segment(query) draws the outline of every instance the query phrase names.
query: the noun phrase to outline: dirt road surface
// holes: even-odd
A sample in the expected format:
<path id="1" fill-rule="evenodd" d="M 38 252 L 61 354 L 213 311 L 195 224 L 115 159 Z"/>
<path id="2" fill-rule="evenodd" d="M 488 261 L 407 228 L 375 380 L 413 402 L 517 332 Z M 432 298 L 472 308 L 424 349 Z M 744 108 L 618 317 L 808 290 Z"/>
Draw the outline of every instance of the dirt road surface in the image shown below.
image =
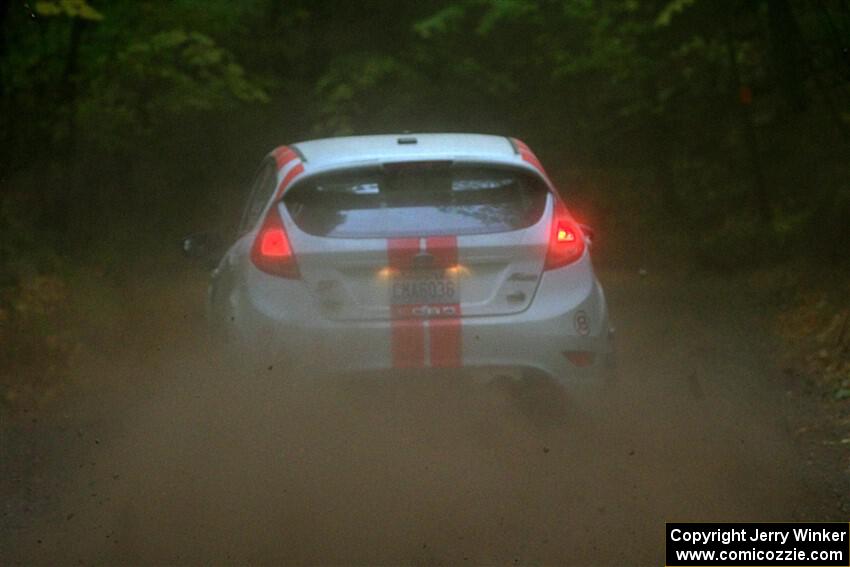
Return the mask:
<path id="1" fill-rule="evenodd" d="M 167 285 L 151 283 L 129 294 L 137 312 L 115 340 L 90 351 L 75 367 L 81 394 L 49 411 L 4 424 L 0 470 L 0 563 L 376 563 L 663 564 L 664 521 L 747 521 L 848 520 L 838 476 L 796 439 L 795 431 L 810 406 L 790 389 L 776 362 L 777 346 L 764 327 L 764 301 L 744 284 L 700 275 L 650 276 L 603 272 L 617 332 L 620 381 L 602 400 L 547 401 L 547 391 L 527 393 L 507 384 L 481 384 L 449 377 L 401 381 L 377 380 L 353 384 L 289 376 L 284 368 L 271 368 L 259 377 L 231 371 L 202 330 L 202 276 L 190 272 Z"/>

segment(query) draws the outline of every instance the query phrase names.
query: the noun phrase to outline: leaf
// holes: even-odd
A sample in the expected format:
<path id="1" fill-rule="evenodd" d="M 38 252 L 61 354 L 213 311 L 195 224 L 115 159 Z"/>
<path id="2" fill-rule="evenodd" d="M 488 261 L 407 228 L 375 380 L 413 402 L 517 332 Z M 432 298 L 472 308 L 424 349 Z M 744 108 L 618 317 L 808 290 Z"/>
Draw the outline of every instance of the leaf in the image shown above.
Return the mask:
<path id="1" fill-rule="evenodd" d="M 657 17 L 655 23 L 656 27 L 665 27 L 669 25 L 675 15 L 682 12 L 686 9 L 695 4 L 696 0 L 672 0 L 663 8 Z"/>
<path id="2" fill-rule="evenodd" d="M 35 10 L 37 14 L 47 17 L 58 16 L 64 15 L 71 18 L 75 18 L 92 21 L 99 21 L 103 19 L 103 15 L 92 7 L 87 0 L 39 0 L 35 5 Z"/>
<path id="3" fill-rule="evenodd" d="M 484 15 L 475 31 L 481 35 L 486 35 L 494 28 L 496 24 L 503 20 L 514 21 L 533 13 L 537 10 L 537 5 L 533 2 L 526 0 L 491 0 L 489 9 Z"/>
<path id="4" fill-rule="evenodd" d="M 466 7 L 459 5 L 455 5 L 442 9 L 426 19 L 414 24 L 414 32 L 424 39 L 430 38 L 432 35 L 443 34 L 458 22 L 462 20 L 466 13 Z"/>
<path id="5" fill-rule="evenodd" d="M 37 15 L 48 17 L 62 15 L 64 12 L 57 1 L 39 1 L 35 3 L 35 11 Z"/>
<path id="6" fill-rule="evenodd" d="M 241 103 L 263 103 L 269 100 L 264 89 L 248 77 L 231 52 L 221 47 L 210 37 L 201 33 L 175 29 L 157 33 L 131 43 L 116 54 L 117 72 L 99 77 L 78 104 L 78 114 L 80 121 L 90 125 L 86 132 L 87 138 L 104 147 L 124 147 L 128 142 L 127 132 L 134 132 L 141 137 L 151 136 L 160 127 L 180 114 L 217 111 Z"/>

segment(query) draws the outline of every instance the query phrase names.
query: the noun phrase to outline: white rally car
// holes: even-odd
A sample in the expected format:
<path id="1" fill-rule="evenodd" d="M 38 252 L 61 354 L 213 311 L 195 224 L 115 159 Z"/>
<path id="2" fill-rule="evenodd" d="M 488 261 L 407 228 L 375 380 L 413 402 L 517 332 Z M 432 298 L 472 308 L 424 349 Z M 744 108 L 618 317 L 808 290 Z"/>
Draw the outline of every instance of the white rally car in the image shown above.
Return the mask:
<path id="1" fill-rule="evenodd" d="M 371 372 L 384 369 L 461 368 L 489 372 L 541 373 L 569 385 L 595 380 L 612 359 L 612 340 L 604 294 L 592 268 L 586 231 L 571 216 L 534 154 L 519 139 L 471 134 L 406 134 L 344 137 L 308 141 L 277 148 L 266 157 L 258 171 L 237 233 L 212 274 L 208 303 L 211 320 L 244 352 L 279 368 L 315 369 L 334 372 Z"/>

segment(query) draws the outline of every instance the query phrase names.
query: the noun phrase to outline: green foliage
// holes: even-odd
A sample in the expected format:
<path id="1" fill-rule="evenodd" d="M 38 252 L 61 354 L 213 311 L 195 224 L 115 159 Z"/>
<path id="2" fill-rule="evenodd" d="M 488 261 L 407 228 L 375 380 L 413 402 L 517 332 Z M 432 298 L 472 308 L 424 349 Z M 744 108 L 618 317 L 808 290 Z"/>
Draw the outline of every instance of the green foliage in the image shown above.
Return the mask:
<path id="1" fill-rule="evenodd" d="M 38 15 L 47 17 L 56 16 L 65 16 L 71 18 L 76 18 L 93 21 L 99 21 L 103 19 L 103 15 L 95 9 L 85 0 L 40 0 L 35 3 L 35 11 Z"/>
<path id="2" fill-rule="evenodd" d="M 399 93 L 393 91 L 394 84 L 412 81 L 413 71 L 402 64 L 398 59 L 388 55 L 358 54 L 338 59 L 330 70 L 319 79 L 316 86 L 316 93 L 322 105 L 318 107 L 316 131 L 328 135 L 342 135 L 356 133 L 356 125 L 368 120 L 381 120 L 380 109 L 368 108 L 366 101 L 378 101 L 382 97 L 393 97 L 392 109 L 402 106 Z M 380 101 L 380 106 L 387 106 Z"/>
<path id="3" fill-rule="evenodd" d="M 110 144 L 119 141 L 129 132 L 156 133 L 156 127 L 184 113 L 222 109 L 235 103 L 268 102 L 268 96 L 261 88 L 247 78 L 241 66 L 235 62 L 231 54 L 217 45 L 214 40 L 200 33 L 172 30 L 156 34 L 147 40 L 134 42 L 118 53 L 115 62 L 110 65 L 114 72 L 94 80 L 88 97 L 81 102 L 80 113 L 84 123 L 105 128 L 91 131 L 92 137 Z"/>
<path id="4" fill-rule="evenodd" d="M 695 3 L 697 0 L 672 0 L 667 3 L 659 13 L 655 21 L 656 26 L 661 27 L 668 26 L 676 15 L 684 11 Z"/>
<path id="5" fill-rule="evenodd" d="M 413 28 L 416 34 L 423 38 L 427 39 L 437 35 L 444 34 L 455 26 L 460 24 L 466 15 L 466 9 L 464 5 L 457 4 L 449 6 L 414 24 Z"/>
<path id="6" fill-rule="evenodd" d="M 693 0 L 431 0 L 413 3 L 375 0 L 365 6 L 347 1 L 179 0 L 166 4 L 133 1 L 47 0 L 34 3 L 35 19 L 25 9 L 10 9 L 0 59 L 0 141 L 7 150 L 0 157 L 3 169 L 53 172 L 48 182 L 15 185 L 14 192 L 33 195 L 35 215 L 26 222 L 48 224 L 58 242 L 69 233 L 82 249 L 98 235 L 89 216 L 119 210 L 124 217 L 142 223 L 138 210 L 154 211 L 162 225 L 185 223 L 184 207 L 224 211 L 240 201 L 246 161 L 281 142 L 310 136 L 414 129 L 480 131 L 518 135 L 537 148 L 554 177 L 569 178 L 573 169 L 605 171 L 607 177 L 640 180 L 641 216 L 675 227 L 705 264 L 718 265 L 711 255 L 729 245 L 721 263 L 746 262 L 750 254 L 803 253 L 787 246 L 792 231 L 803 232 L 811 245 L 824 250 L 845 233 L 848 139 L 846 55 L 841 50 L 850 20 L 833 2 L 805 3 L 794 0 L 709 2 Z M 196 198 L 202 186 L 219 183 L 217 201 Z M 771 219 L 758 219 L 757 195 L 766 193 Z M 35 244 L 11 236 L 7 257 Z M 26 229 L 6 221 L 4 232 L 27 233 Z M 696 222 L 706 230 L 699 234 L 686 230 Z M 742 104 L 741 92 L 752 93 L 748 103 Z M 611 215 L 632 215 L 612 207 Z"/>
<path id="7" fill-rule="evenodd" d="M 487 8 L 483 16 L 480 20 L 476 28 L 478 34 L 485 35 L 493 31 L 500 22 L 507 22 L 524 19 L 533 18 L 539 14 L 539 6 L 537 2 L 526 0 L 491 0 L 486 3 Z"/>

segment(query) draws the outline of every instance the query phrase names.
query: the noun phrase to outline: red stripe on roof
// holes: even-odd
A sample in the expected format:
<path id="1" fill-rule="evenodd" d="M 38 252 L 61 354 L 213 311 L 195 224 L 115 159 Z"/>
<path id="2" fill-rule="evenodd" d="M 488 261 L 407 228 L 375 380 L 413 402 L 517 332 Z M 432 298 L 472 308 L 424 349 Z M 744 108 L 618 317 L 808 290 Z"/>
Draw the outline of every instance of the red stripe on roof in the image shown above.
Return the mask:
<path id="1" fill-rule="evenodd" d="M 549 178 L 542 164 L 533 152 L 526 147 L 519 149 L 519 153 L 522 159 L 526 162 L 530 164 L 549 182 Z"/>
<path id="2" fill-rule="evenodd" d="M 522 159 L 532 165 L 541 173 L 546 177 L 546 173 L 541 163 L 534 153 L 526 143 L 521 140 L 515 138 L 511 138 Z"/>
<path id="3" fill-rule="evenodd" d="M 299 163 L 290 169 L 281 181 L 277 190 L 276 199 L 280 199 L 283 195 L 285 191 L 296 177 L 304 171 L 304 166 L 300 163 Z"/>
<path id="4" fill-rule="evenodd" d="M 272 152 L 275 159 L 278 170 L 285 166 L 289 162 L 298 157 L 295 151 L 290 148 L 286 146 L 282 146 L 277 148 Z"/>

